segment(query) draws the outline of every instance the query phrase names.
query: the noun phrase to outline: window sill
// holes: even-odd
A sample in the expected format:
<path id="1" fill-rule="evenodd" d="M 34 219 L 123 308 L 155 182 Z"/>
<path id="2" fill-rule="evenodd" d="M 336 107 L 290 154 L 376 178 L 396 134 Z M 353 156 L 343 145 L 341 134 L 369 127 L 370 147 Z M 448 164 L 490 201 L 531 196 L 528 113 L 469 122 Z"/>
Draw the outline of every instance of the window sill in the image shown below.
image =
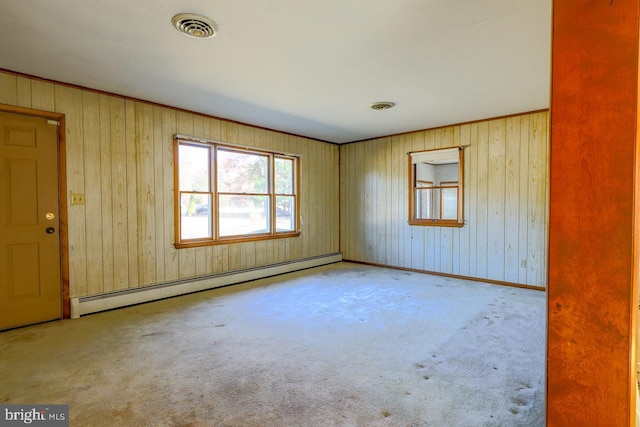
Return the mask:
<path id="1" fill-rule="evenodd" d="M 461 228 L 464 226 L 464 222 L 459 222 L 456 220 L 439 220 L 435 219 L 431 220 L 426 220 L 409 220 L 408 223 L 409 225 L 418 226 L 429 226 L 450 227 Z"/>
<path id="2" fill-rule="evenodd" d="M 196 240 L 174 243 L 174 247 L 177 249 L 198 247 L 215 245 L 228 244 L 241 243 L 268 240 L 297 237 L 300 236 L 300 232 L 291 232 L 289 233 L 279 233 L 275 235 L 266 235 L 244 236 L 236 236 L 214 240 Z"/>

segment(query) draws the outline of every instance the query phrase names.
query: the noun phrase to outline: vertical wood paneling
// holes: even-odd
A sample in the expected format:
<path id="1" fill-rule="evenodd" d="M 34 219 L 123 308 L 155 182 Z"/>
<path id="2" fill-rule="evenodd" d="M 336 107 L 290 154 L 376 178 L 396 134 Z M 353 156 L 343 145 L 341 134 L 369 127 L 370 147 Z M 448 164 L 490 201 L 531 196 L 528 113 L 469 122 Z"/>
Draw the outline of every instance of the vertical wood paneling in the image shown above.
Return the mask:
<path id="1" fill-rule="evenodd" d="M 36 80 L 31 80 L 31 95 L 32 97 L 31 108 L 47 111 L 51 111 L 55 110 L 55 98 L 54 85 L 50 83 Z"/>
<path id="2" fill-rule="evenodd" d="M 330 218 L 328 231 L 330 238 L 327 242 L 326 253 L 331 253 L 334 249 L 339 250 L 340 246 L 340 207 L 340 195 L 339 188 L 340 184 L 339 173 L 340 168 L 339 155 L 339 147 L 331 145 L 326 148 L 331 159 L 331 166 L 326 170 L 335 171 L 337 172 L 331 175 L 330 185 L 327 189 L 327 196 L 328 204 L 327 208 L 329 212 L 328 218 Z"/>
<path id="3" fill-rule="evenodd" d="M 536 283 L 544 283 L 546 276 L 546 258 L 547 214 L 547 205 L 546 200 L 548 189 L 547 171 L 548 167 L 547 160 L 548 134 L 546 115 L 536 114 L 531 116 L 530 126 L 529 157 L 530 184 L 529 189 L 529 200 L 533 203 L 529 204 L 529 229 L 528 233 L 529 239 L 527 261 L 528 279 Z"/>
<path id="4" fill-rule="evenodd" d="M 389 221 L 388 212 L 388 205 L 384 199 L 376 196 L 376 210 L 378 214 L 377 221 L 374 230 L 377 239 L 375 244 L 376 252 L 376 258 L 378 263 L 387 264 L 387 229 L 386 225 Z M 377 187 L 378 194 L 383 194 L 387 192 L 386 183 L 388 179 L 387 166 L 389 163 L 388 156 L 389 138 L 384 138 L 379 143 L 379 145 L 374 153 L 377 155 L 376 161 Z M 381 232 L 377 231 L 381 228 Z"/>
<path id="5" fill-rule="evenodd" d="M 361 144 L 362 150 L 362 161 L 364 180 L 364 190 L 362 194 L 364 206 L 364 212 L 366 214 L 362 217 L 365 240 L 363 249 L 361 255 L 362 259 L 373 259 L 374 234 L 373 229 L 376 216 L 375 210 L 373 206 L 374 198 L 377 196 L 375 192 L 375 178 L 373 170 L 372 152 L 374 141 L 370 141 L 365 144 Z"/>
<path id="6" fill-rule="evenodd" d="M 17 105 L 17 76 L 3 73 L 0 73 L 0 103 L 2 104 Z"/>
<path id="7" fill-rule="evenodd" d="M 528 221 L 529 194 L 528 190 L 529 184 L 529 132 L 530 116 L 520 116 L 520 166 L 519 199 L 519 221 L 518 230 L 519 252 L 519 267 L 518 271 L 519 283 L 529 283 L 530 281 L 527 275 L 528 270 L 526 266 L 527 262 L 528 242 L 528 234 L 529 230 Z"/>
<path id="8" fill-rule="evenodd" d="M 340 146 L 341 168 L 341 244 L 345 259 L 350 259 L 466 276 L 545 287 L 547 218 L 546 214 L 548 196 L 546 111 L 524 115 L 424 131 Z M 406 153 L 414 150 L 450 147 L 464 145 L 465 198 L 464 202 L 465 226 L 460 228 L 407 226 L 408 175 Z"/>
<path id="9" fill-rule="evenodd" d="M 275 263 L 338 251 L 340 243 L 339 226 L 339 150 L 337 146 L 211 118 L 135 101 L 0 72 L 0 103 L 65 113 L 66 135 L 67 188 L 71 193 L 85 193 L 85 204 L 68 206 L 69 265 L 70 297 L 79 297 L 237 269 Z M 174 246 L 173 137 L 175 133 L 198 136 L 226 142 L 300 154 L 302 169 L 302 213 L 305 223 L 300 237 L 295 238 L 175 250 Z"/>
<path id="10" fill-rule="evenodd" d="M 402 175 L 406 178 L 399 181 L 399 192 L 401 199 L 400 206 L 405 213 L 405 218 L 407 218 L 408 212 L 408 181 L 406 177 L 408 176 L 408 166 L 406 153 L 408 152 L 407 147 L 411 146 L 410 135 L 402 135 L 403 144 L 403 148 L 399 156 L 403 156 L 402 167 Z M 402 266 L 405 267 L 410 268 L 412 263 L 411 254 L 411 231 L 412 227 L 409 226 L 407 220 L 401 222 L 401 235 L 403 240 L 401 244 L 402 252 Z"/>
<path id="11" fill-rule="evenodd" d="M 114 244 L 113 205 L 112 201 L 114 198 L 112 194 L 113 185 L 112 180 L 113 173 L 112 168 L 111 133 L 111 108 L 109 96 L 99 95 L 99 106 L 100 114 L 99 119 L 100 137 L 99 141 L 100 159 L 100 172 L 101 220 L 102 229 L 98 231 L 102 237 L 103 288 L 103 292 L 110 292 L 115 290 L 114 281 Z"/>
<path id="12" fill-rule="evenodd" d="M 17 105 L 22 107 L 31 108 L 32 104 L 31 87 L 31 83 L 30 79 L 18 76 L 16 82 L 16 99 Z"/>
<path id="13" fill-rule="evenodd" d="M 127 163 L 126 132 L 126 109 L 124 100 L 110 97 L 110 132 L 112 195 L 111 206 L 113 220 L 113 239 L 114 277 L 113 290 L 125 289 L 129 287 L 129 266 L 130 260 L 129 255 L 128 232 Z"/>
<path id="14" fill-rule="evenodd" d="M 125 130 L 126 164 L 127 178 L 126 183 L 127 205 L 127 229 L 129 273 L 128 287 L 136 287 L 140 285 L 139 269 L 140 269 L 138 253 L 138 196 L 137 192 L 138 178 L 137 162 L 138 164 L 136 136 L 136 102 L 129 100 L 125 100 Z"/>
<path id="15" fill-rule="evenodd" d="M 145 285 L 156 283 L 156 250 L 155 239 L 156 235 L 155 224 L 155 175 L 153 133 L 153 107 L 147 104 L 136 103 L 135 116 L 135 138 L 137 182 L 137 206 L 139 211 L 137 216 L 138 232 L 138 247 L 139 285 Z"/>
<path id="16" fill-rule="evenodd" d="M 241 265 L 240 263 L 241 268 L 248 268 L 256 265 L 256 242 L 245 242 L 241 244 L 242 248 L 241 259 Z"/>
<path id="17" fill-rule="evenodd" d="M 156 281 L 160 282 L 166 281 L 165 268 L 165 249 L 168 245 L 164 242 L 164 230 L 166 227 L 164 220 L 164 208 L 163 197 L 166 193 L 164 186 L 164 175 L 172 175 L 172 169 L 162 167 L 163 163 L 164 144 L 162 120 L 163 114 L 162 108 L 158 107 L 153 107 L 153 134 L 152 138 L 154 173 L 154 201 L 153 206 L 155 225 L 155 233 L 154 237 L 155 245 L 155 255 Z"/>
<path id="18" fill-rule="evenodd" d="M 82 98 L 82 91 L 62 86 L 55 86 L 55 111 L 64 112 L 66 117 L 66 166 L 68 191 L 74 193 L 84 193 L 84 162 Z M 69 207 L 68 212 L 69 270 L 69 281 L 75 285 L 70 287 L 70 298 L 88 294 L 87 283 L 86 256 L 86 220 L 85 205 L 74 205 Z"/>
<path id="19" fill-rule="evenodd" d="M 324 212 L 324 204 L 326 195 L 323 187 L 328 183 L 320 183 L 318 179 L 314 179 L 314 191 L 317 193 L 318 197 L 317 201 L 318 205 L 312 208 L 315 217 L 314 224 L 314 238 L 316 238 L 323 234 L 325 228 L 324 223 L 321 219 Z M 313 146 L 316 169 L 315 177 L 322 168 L 326 167 L 326 158 L 322 155 L 322 151 L 319 143 L 314 143 Z M 317 255 L 316 251 L 321 248 L 311 242 L 310 243 L 310 254 Z"/>
<path id="20" fill-rule="evenodd" d="M 330 187 L 332 179 L 330 178 L 328 181 L 323 183 L 316 179 L 319 193 L 321 193 L 320 205 L 316 211 L 318 227 L 318 237 L 322 244 L 314 246 L 316 256 L 320 253 L 325 253 L 328 251 L 330 241 L 324 239 L 320 239 L 320 236 L 330 233 L 331 226 L 330 223 L 331 213 L 326 206 L 331 204 L 329 194 L 326 187 Z M 324 148 L 326 144 L 316 143 L 318 150 L 318 162 L 319 168 L 318 173 L 324 169 L 332 168 L 332 159 L 328 147 Z"/>
<path id="21" fill-rule="evenodd" d="M 345 166 L 348 160 L 350 144 L 346 146 L 344 146 L 345 150 L 339 150 L 340 161 L 339 170 L 340 180 L 339 185 L 340 201 L 339 218 L 341 230 L 348 224 L 348 214 L 351 210 L 346 208 L 346 192 L 350 182 L 347 168 Z M 339 237 L 339 246 L 343 253 L 343 255 L 349 252 L 349 242 L 347 238 L 351 234 L 340 232 Z"/>
<path id="22" fill-rule="evenodd" d="M 465 181 L 467 192 L 465 196 L 465 204 L 469 206 L 468 214 L 465 218 L 465 223 L 469 228 L 469 276 L 473 277 L 477 277 L 477 227 L 478 184 L 478 124 L 474 123 L 470 125 L 470 146 L 466 149 L 464 158 L 465 164 L 469 164 L 469 175 L 465 176 Z"/>
<path id="23" fill-rule="evenodd" d="M 476 226 L 476 249 L 477 253 L 476 264 L 476 275 L 480 278 L 487 278 L 488 256 L 489 247 L 488 243 L 489 233 L 488 227 L 489 223 L 490 202 L 489 183 L 489 124 L 481 121 L 478 125 L 478 164 L 477 177 Z"/>
<path id="24" fill-rule="evenodd" d="M 364 143 L 354 145 L 355 164 L 352 166 L 356 168 L 355 182 L 354 182 L 356 190 L 354 196 L 354 200 L 359 208 L 360 216 L 361 220 L 353 220 L 353 225 L 358 229 L 358 236 L 361 236 L 358 242 L 354 242 L 352 249 L 354 252 L 356 260 L 365 261 L 364 253 L 366 246 L 366 223 L 365 216 L 367 215 L 365 203 L 365 194 L 366 190 L 365 181 L 366 175 L 363 167 L 364 161 Z"/>
<path id="25" fill-rule="evenodd" d="M 504 280 L 505 228 L 505 182 L 506 178 L 505 155 L 506 119 L 499 119 L 491 122 L 489 128 L 488 188 L 489 194 L 488 239 L 488 253 L 487 276 L 499 280 Z"/>
<path id="26" fill-rule="evenodd" d="M 402 162 L 406 162 L 406 158 L 402 154 L 402 146 L 399 135 L 392 138 L 392 165 L 391 188 L 390 201 L 391 199 L 391 217 L 392 221 L 391 240 L 391 265 L 397 266 L 401 266 L 401 260 L 400 253 L 402 246 L 400 229 L 401 230 L 403 222 L 407 221 L 407 218 L 403 218 L 402 215 L 406 208 L 399 206 L 402 201 L 400 194 L 402 180 L 407 179 L 402 175 L 403 171 Z M 354 235 L 352 245 L 356 245 L 356 238 Z M 343 232 L 352 232 L 348 229 Z"/>
<path id="27" fill-rule="evenodd" d="M 302 257 L 308 257 L 311 253 L 311 243 L 316 237 L 317 222 L 313 210 L 319 207 L 317 199 L 306 198 L 302 205 L 302 209 L 307 218 L 305 231 L 302 237 Z M 306 187 L 305 194 L 317 194 L 317 181 L 315 178 L 317 175 L 317 160 L 315 152 L 315 144 L 308 144 L 304 151 L 304 157 L 306 158 L 307 168 L 305 174 Z"/>
<path id="28" fill-rule="evenodd" d="M 379 197 L 386 213 L 383 228 L 385 236 L 385 252 L 386 250 L 385 264 L 391 264 L 392 260 L 392 230 L 394 226 L 394 218 L 392 215 L 392 208 L 387 198 Z M 384 149 L 387 155 L 386 156 L 385 186 L 383 188 L 384 194 L 391 194 L 392 190 L 393 175 L 392 170 L 393 166 L 392 165 L 392 138 L 386 138 Z"/>
<path id="29" fill-rule="evenodd" d="M 316 204 L 312 204 L 310 212 L 313 212 L 314 218 L 313 225 L 313 238 L 318 238 L 328 232 L 330 228 L 328 224 L 330 221 L 330 217 L 322 217 L 329 214 L 326 209 L 325 203 L 329 203 L 328 195 L 324 186 L 330 184 L 331 180 L 328 176 L 327 182 L 320 182 L 317 178 L 312 178 L 314 182 L 311 192 L 312 191 L 317 193 Z M 331 157 L 321 143 L 314 143 L 311 147 L 311 154 L 314 158 L 314 169 L 313 176 L 315 177 L 331 165 Z M 319 251 L 325 251 L 326 241 L 321 246 L 315 245 L 309 241 L 310 254 L 317 255 Z"/>
<path id="30" fill-rule="evenodd" d="M 340 249 L 343 254 L 351 254 L 351 245 L 349 239 L 353 238 L 356 233 L 342 233 L 345 228 L 352 230 L 351 217 L 348 215 L 352 212 L 349 208 L 350 198 L 352 191 L 351 177 L 354 173 L 346 166 L 354 163 L 351 159 L 354 144 L 350 144 L 340 148 Z"/>
<path id="31" fill-rule="evenodd" d="M 98 93 L 82 92 L 83 110 L 83 138 L 84 144 L 83 148 L 85 201 L 86 231 L 86 247 L 87 293 L 92 294 L 104 293 L 103 242 L 95 237 L 103 232 L 102 219 L 101 162 L 100 129 L 100 102 Z"/>
<path id="32" fill-rule="evenodd" d="M 173 245 L 175 241 L 174 214 L 174 178 L 173 135 L 177 134 L 176 113 L 174 110 L 163 109 L 161 122 L 162 130 L 162 164 L 165 169 L 163 176 L 163 232 L 163 238 L 162 243 L 165 248 L 164 257 L 164 281 L 172 281 L 180 278 L 179 267 L 179 253 Z"/>
<path id="33" fill-rule="evenodd" d="M 504 249 L 504 280 L 510 282 L 517 283 L 519 279 L 518 274 L 519 262 L 519 244 L 518 235 L 519 215 L 520 155 L 520 117 L 511 117 L 506 119 L 505 150 L 505 200 L 504 223 L 505 236 Z"/>

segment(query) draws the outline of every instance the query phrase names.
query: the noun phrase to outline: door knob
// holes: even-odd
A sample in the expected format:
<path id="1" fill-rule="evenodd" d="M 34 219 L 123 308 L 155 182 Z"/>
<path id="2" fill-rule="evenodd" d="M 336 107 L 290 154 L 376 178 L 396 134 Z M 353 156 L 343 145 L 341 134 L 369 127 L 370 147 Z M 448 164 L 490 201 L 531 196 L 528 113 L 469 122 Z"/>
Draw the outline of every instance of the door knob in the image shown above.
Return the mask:
<path id="1" fill-rule="evenodd" d="M 47 227 L 45 231 L 46 231 L 47 234 L 53 234 L 55 232 L 55 228 L 53 227 Z"/>

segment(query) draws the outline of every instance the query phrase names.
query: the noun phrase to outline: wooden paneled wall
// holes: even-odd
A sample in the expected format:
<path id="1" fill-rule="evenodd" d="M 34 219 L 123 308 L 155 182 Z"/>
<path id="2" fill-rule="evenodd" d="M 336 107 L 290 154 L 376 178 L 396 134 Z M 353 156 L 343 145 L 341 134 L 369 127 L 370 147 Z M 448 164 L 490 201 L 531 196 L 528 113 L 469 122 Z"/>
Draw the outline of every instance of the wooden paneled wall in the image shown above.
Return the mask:
<path id="1" fill-rule="evenodd" d="M 429 130 L 344 145 L 340 149 L 341 230 L 340 238 L 344 259 L 542 287 L 546 285 L 546 267 L 548 216 L 548 112 L 537 112 L 504 118 Z M 407 225 L 407 203 L 408 189 L 406 152 L 448 147 L 465 146 L 464 183 L 464 210 L 465 224 L 463 228 L 412 226 Z"/>
<path id="2" fill-rule="evenodd" d="M 339 248 L 338 146 L 334 145 L 153 105 L 120 97 L 112 96 L 0 72 L 0 103 L 66 114 L 67 191 L 85 194 L 86 204 L 68 206 L 69 238 L 70 297 L 94 295 L 152 284 L 270 264 L 337 252 Z M 183 249 L 174 249 L 173 167 L 172 138 L 175 132 L 222 141 L 301 155 L 301 237 Z"/>

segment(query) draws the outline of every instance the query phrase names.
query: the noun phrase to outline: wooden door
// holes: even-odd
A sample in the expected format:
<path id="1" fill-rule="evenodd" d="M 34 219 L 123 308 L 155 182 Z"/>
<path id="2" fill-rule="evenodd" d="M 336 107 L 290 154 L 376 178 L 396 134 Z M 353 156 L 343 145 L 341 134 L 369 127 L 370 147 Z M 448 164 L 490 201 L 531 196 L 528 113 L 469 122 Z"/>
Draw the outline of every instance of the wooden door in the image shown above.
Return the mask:
<path id="1" fill-rule="evenodd" d="M 41 118 L 8 113 L 0 113 L 0 330 L 61 318 L 61 295 L 58 166 L 58 130 L 56 124 Z"/>

